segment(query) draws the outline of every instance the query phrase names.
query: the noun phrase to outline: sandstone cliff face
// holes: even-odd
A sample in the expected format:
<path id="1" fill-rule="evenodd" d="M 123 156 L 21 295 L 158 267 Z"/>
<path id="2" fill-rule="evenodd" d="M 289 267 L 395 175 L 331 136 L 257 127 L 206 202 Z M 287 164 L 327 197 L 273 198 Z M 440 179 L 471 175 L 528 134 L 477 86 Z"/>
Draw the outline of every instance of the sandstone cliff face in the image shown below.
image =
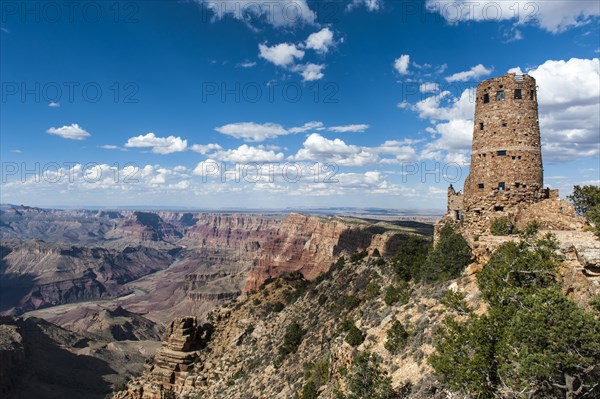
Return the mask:
<path id="1" fill-rule="evenodd" d="M 391 226 L 383 227 L 377 227 L 372 224 L 358 220 L 331 218 L 327 219 L 318 217 L 298 214 L 290 214 L 283 222 L 280 227 L 268 240 L 260 244 L 260 250 L 258 256 L 249 274 L 244 291 L 255 290 L 265 281 L 270 278 L 294 271 L 300 271 L 308 280 L 312 280 L 328 270 L 332 262 L 336 261 L 340 256 L 347 256 L 361 250 L 366 250 L 370 252 L 377 248 L 382 255 L 389 255 L 397 249 L 399 241 L 394 239 L 398 231 L 390 231 Z"/>

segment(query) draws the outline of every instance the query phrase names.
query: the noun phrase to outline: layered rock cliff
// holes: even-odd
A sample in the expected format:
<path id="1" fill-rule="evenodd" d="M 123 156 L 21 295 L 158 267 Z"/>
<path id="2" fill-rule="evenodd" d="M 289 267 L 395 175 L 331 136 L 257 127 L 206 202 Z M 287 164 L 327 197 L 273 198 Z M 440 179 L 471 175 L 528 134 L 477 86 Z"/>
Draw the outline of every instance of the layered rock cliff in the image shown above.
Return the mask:
<path id="1" fill-rule="evenodd" d="M 376 249 L 383 255 L 390 255 L 397 249 L 400 241 L 397 234 L 408 231 L 397 226 L 383 223 L 377 224 L 367 222 L 359 219 L 327 218 L 297 214 L 290 214 L 281 224 L 279 228 L 264 243 L 259 241 L 260 249 L 249 274 L 244 291 L 255 290 L 266 280 L 288 272 L 298 271 L 302 273 L 306 279 L 312 280 L 328 270 L 332 262 L 336 261 L 340 256 L 347 256 L 358 251 L 365 250 L 371 252 Z"/>
<path id="2" fill-rule="evenodd" d="M 259 215 L 194 213 L 190 212 L 78 211 L 45 210 L 25 207 L 3 207 L 1 216 L 0 237 L 4 237 L 1 251 L 1 284 L 0 312 L 15 314 L 48 307 L 86 301 L 104 300 L 134 294 L 116 302 L 165 324 L 177 314 L 193 311 L 201 316 L 217 303 L 234 298 L 243 292 L 256 289 L 266 280 L 291 271 L 299 271 L 308 279 L 313 279 L 327 270 L 338 258 L 362 250 L 378 250 L 383 254 L 391 253 L 398 246 L 400 233 L 428 228 L 426 224 L 410 223 L 403 225 L 352 218 L 325 218 L 295 214 L 285 215 Z"/>

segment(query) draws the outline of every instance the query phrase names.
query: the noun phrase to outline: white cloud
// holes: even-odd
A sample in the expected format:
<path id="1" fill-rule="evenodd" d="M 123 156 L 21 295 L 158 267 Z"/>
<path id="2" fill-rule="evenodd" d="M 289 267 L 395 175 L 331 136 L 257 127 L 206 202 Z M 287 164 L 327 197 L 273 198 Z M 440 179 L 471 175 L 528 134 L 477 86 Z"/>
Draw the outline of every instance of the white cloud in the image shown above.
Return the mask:
<path id="1" fill-rule="evenodd" d="M 410 62 L 410 55 L 404 54 L 397 58 L 394 63 L 394 67 L 397 71 L 399 73 L 404 75 L 409 73 L 408 70 Z"/>
<path id="2" fill-rule="evenodd" d="M 419 87 L 420 92 L 423 93 L 434 93 L 439 91 L 440 87 L 439 83 L 433 82 L 423 82 Z"/>
<path id="3" fill-rule="evenodd" d="M 192 173 L 195 175 L 204 176 L 209 176 L 214 174 L 218 171 L 220 171 L 220 163 L 213 159 L 208 159 L 198 163 Z"/>
<path id="4" fill-rule="evenodd" d="M 218 151 L 223 149 L 219 144 L 211 143 L 209 144 L 203 145 L 195 144 L 190 147 L 190 150 L 197 152 L 203 155 L 204 155 L 212 151 Z"/>
<path id="5" fill-rule="evenodd" d="M 47 130 L 48 134 L 56 135 L 66 139 L 79 140 L 83 140 L 92 135 L 86 131 L 77 124 L 71 124 L 71 125 L 58 128 L 52 127 Z"/>
<path id="6" fill-rule="evenodd" d="M 363 132 L 370 127 L 369 126 L 368 124 L 349 124 L 351 125 L 333 126 L 328 128 L 328 130 L 335 132 L 343 133 L 346 132 Z"/>
<path id="7" fill-rule="evenodd" d="M 410 109 L 418 114 L 421 119 L 428 119 L 432 124 L 426 131 L 431 134 L 432 140 L 426 143 L 420 155 L 421 159 L 434 159 L 438 160 L 443 158 L 442 152 L 450 152 L 463 154 L 470 150 L 472 140 L 474 105 L 473 92 L 469 89 L 465 89 L 459 98 L 453 97 L 449 91 L 443 91 L 439 94 L 428 97 L 412 105 L 405 102 L 398 104 L 400 108 Z"/>
<path id="8" fill-rule="evenodd" d="M 481 77 L 489 75 L 493 70 L 492 68 L 487 68 L 481 64 L 472 67 L 470 70 L 457 73 L 445 78 L 449 82 L 476 80 Z"/>
<path id="9" fill-rule="evenodd" d="M 404 161 L 414 160 L 417 158 L 415 149 L 410 145 L 416 142 L 409 140 L 408 141 L 388 140 L 381 145 L 373 149 L 379 153 L 386 154 L 390 154 L 395 156 L 395 158 L 385 158 L 380 161 L 384 164 L 389 164 L 398 163 Z"/>
<path id="10" fill-rule="evenodd" d="M 426 7 L 429 11 L 438 13 L 450 23 L 456 23 L 462 21 L 495 21 L 510 20 L 514 21 L 515 25 L 532 24 L 553 33 L 559 33 L 571 28 L 588 24 L 594 22 L 600 14 L 600 6 L 596 0 L 558 0 L 533 2 L 526 0 L 504 1 L 485 1 L 473 2 L 469 0 L 427 0 Z"/>
<path id="11" fill-rule="evenodd" d="M 153 133 L 151 132 L 147 134 L 129 138 L 124 147 L 142 148 L 147 147 L 151 147 L 153 153 L 162 154 L 169 154 L 184 151 L 187 149 L 187 140 L 184 140 L 179 137 L 172 136 L 166 137 L 158 137 Z"/>
<path id="12" fill-rule="evenodd" d="M 52 108 L 56 108 L 60 107 L 60 103 L 56 102 L 51 102 L 47 105 Z"/>
<path id="13" fill-rule="evenodd" d="M 366 148 L 353 145 L 346 144 L 343 140 L 337 139 L 330 140 L 322 136 L 317 133 L 313 133 L 304 141 L 303 146 L 294 157 L 295 160 L 310 160 L 334 163 L 345 166 L 362 166 L 375 163 L 378 157 L 375 153 Z"/>
<path id="14" fill-rule="evenodd" d="M 288 43 L 281 43 L 270 47 L 265 44 L 259 44 L 259 56 L 272 63 L 275 65 L 284 67 L 292 65 L 296 59 L 301 60 L 304 56 L 304 51 L 297 48 L 296 45 Z"/>
<path id="15" fill-rule="evenodd" d="M 348 5 L 345 10 L 350 11 L 358 7 L 363 5 L 370 11 L 378 11 L 381 7 L 382 9 L 382 0 L 352 0 L 352 2 L 348 4 Z"/>
<path id="16" fill-rule="evenodd" d="M 279 136 L 288 134 L 290 133 L 279 124 L 269 123 L 260 124 L 252 122 L 242 122 L 240 123 L 234 123 L 221 126 L 216 128 L 215 130 L 222 134 L 223 134 L 249 142 L 260 142 L 269 139 L 275 138 Z"/>
<path id="17" fill-rule="evenodd" d="M 437 120 L 472 119 L 474 112 L 474 96 L 472 90 L 465 89 L 459 98 L 453 98 L 450 91 L 443 91 L 436 95 L 428 97 L 412 105 L 405 103 L 399 104 L 400 107 L 409 108 L 419 113 L 419 117 L 423 119 Z"/>
<path id="18" fill-rule="evenodd" d="M 214 16 L 213 20 L 220 20 L 227 16 L 243 22 L 251 28 L 258 22 L 263 21 L 275 27 L 286 27 L 305 24 L 313 24 L 316 18 L 316 14 L 309 7 L 306 0 L 274 0 L 270 2 L 259 2 L 252 0 L 238 0 L 234 2 L 230 0 L 194 0 L 213 12 Z"/>
<path id="19" fill-rule="evenodd" d="M 243 122 L 227 124 L 214 129 L 218 132 L 238 139 L 242 139 L 247 142 L 261 142 L 269 139 L 273 139 L 281 136 L 307 132 L 313 130 L 320 131 L 327 130 L 340 133 L 349 132 L 362 132 L 370 127 L 366 124 L 354 124 L 326 127 L 323 122 L 317 121 L 311 121 L 299 126 L 294 127 L 287 129 L 279 124 L 267 122 L 268 123 Z M 203 147 L 196 147 L 199 149 Z"/>
<path id="20" fill-rule="evenodd" d="M 303 78 L 303 81 L 313 81 L 322 79 L 325 75 L 321 72 L 326 66 L 322 64 L 314 64 L 310 63 L 308 64 L 295 66 L 292 70 L 301 74 Z"/>
<path id="21" fill-rule="evenodd" d="M 312 49 L 322 54 L 329 52 L 330 47 L 334 45 L 333 32 L 328 28 L 324 28 L 320 31 L 315 33 L 310 34 L 306 41 L 305 45 L 307 49 Z"/>
<path id="22" fill-rule="evenodd" d="M 600 154 L 600 142 L 599 138 L 600 122 L 600 63 L 599 58 L 589 59 L 581 59 L 573 58 L 567 61 L 561 60 L 549 60 L 536 68 L 530 69 L 526 72 L 534 77 L 539 88 L 538 92 L 539 118 L 542 137 L 544 159 L 551 161 L 570 161 L 581 157 L 594 156 Z"/>
<path id="23" fill-rule="evenodd" d="M 311 130 L 323 130 L 324 126 L 323 122 L 317 121 L 312 121 L 304 124 L 303 126 L 290 128 L 289 131 L 291 133 L 300 133 L 305 132 Z"/>
<path id="24" fill-rule="evenodd" d="M 255 66 L 256 64 L 256 62 L 246 61 L 245 62 L 239 63 L 238 66 L 244 68 L 250 68 Z"/>
<path id="25" fill-rule="evenodd" d="M 244 144 L 236 149 L 218 152 L 212 155 L 214 158 L 220 160 L 233 163 L 265 162 L 278 162 L 284 160 L 284 154 L 280 152 L 276 153 L 272 150 L 266 150 L 263 146 L 255 147 Z"/>
<path id="26" fill-rule="evenodd" d="M 544 160 L 548 162 L 565 162 L 587 157 L 599 156 L 600 152 L 600 143 L 598 133 L 600 129 L 600 62 L 599 58 L 589 59 L 573 59 L 567 60 L 550 60 L 537 67 L 529 69 L 525 72 L 534 77 L 539 88 L 538 93 L 539 115 Z M 420 157 L 424 159 L 433 159 L 460 162 L 467 162 L 472 140 L 474 105 L 473 91 L 467 89 L 458 97 L 454 97 L 448 90 L 426 98 L 414 104 L 402 102 L 398 106 L 418 113 L 420 118 L 429 120 L 431 124 L 426 130 L 433 137 L 422 149 Z M 524 70 L 515 66 L 510 72 L 522 74 Z"/>
<path id="27" fill-rule="evenodd" d="M 127 151 L 127 149 L 114 145 L 99 145 L 101 146 L 97 146 L 97 148 L 102 149 L 112 150 Z"/>
<path id="28" fill-rule="evenodd" d="M 472 141 L 473 123 L 472 119 L 455 119 L 442 123 L 438 123 L 435 127 L 436 134 L 434 135 L 437 139 L 427 144 L 426 148 L 433 150 L 458 151 L 468 151 L 471 147 Z"/>

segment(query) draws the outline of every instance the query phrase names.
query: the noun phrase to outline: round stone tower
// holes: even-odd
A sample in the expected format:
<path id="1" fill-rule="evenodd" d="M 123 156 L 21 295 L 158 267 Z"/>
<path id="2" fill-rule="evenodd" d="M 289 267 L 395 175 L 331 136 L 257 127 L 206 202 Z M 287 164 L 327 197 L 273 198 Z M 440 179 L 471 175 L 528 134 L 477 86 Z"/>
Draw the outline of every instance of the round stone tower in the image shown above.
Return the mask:
<path id="1" fill-rule="evenodd" d="M 465 182 L 463 204 L 463 222 L 468 225 L 482 224 L 501 213 L 509 216 L 519 211 L 522 207 L 541 200 L 549 195 L 543 191 L 543 172 L 535 79 L 528 75 L 518 75 L 510 73 L 501 77 L 493 78 L 482 82 L 477 86 L 471 162 L 469 175 Z"/>

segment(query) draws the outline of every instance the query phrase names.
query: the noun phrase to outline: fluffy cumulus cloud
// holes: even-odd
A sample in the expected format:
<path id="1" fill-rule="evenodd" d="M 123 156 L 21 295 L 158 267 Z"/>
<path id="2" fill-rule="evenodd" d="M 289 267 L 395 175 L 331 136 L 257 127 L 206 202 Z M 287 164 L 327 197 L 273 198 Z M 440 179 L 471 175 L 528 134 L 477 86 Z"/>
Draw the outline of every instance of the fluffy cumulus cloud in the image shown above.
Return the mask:
<path id="1" fill-rule="evenodd" d="M 306 41 L 297 44 L 291 43 L 281 43 L 271 46 L 265 43 L 259 44 L 259 57 L 268 61 L 277 66 L 296 73 L 300 74 L 305 82 L 320 80 L 324 77 L 323 69 L 327 66 L 321 63 L 318 64 L 309 62 L 302 64 L 297 62 L 302 60 L 306 54 L 306 50 L 313 50 L 322 55 L 326 54 L 335 43 L 333 32 L 328 28 L 324 28 L 319 31 L 309 35 Z"/>
<path id="2" fill-rule="evenodd" d="M 565 162 L 600 154 L 600 143 L 598 139 L 600 128 L 600 62 L 598 58 L 590 59 L 573 59 L 567 60 L 550 60 L 538 66 L 524 71 L 536 79 L 538 89 L 539 119 L 541 132 L 544 160 L 551 162 Z M 457 162 L 467 162 L 472 140 L 474 105 L 474 90 L 466 89 L 458 96 L 448 91 L 443 91 L 415 103 L 401 102 L 398 107 L 416 112 L 421 119 L 429 120 L 431 124 L 425 131 L 431 135 L 431 139 L 423 146 L 420 157 Z M 515 73 L 524 73 L 520 66 L 509 70 Z"/>
<path id="3" fill-rule="evenodd" d="M 552 33 L 559 33 L 571 28 L 593 23 L 598 20 L 600 13 L 600 4 L 594 0 L 558 0 L 533 2 L 528 0 L 502 1 L 481 1 L 475 2 L 468 0 L 427 0 L 426 7 L 429 11 L 438 13 L 450 23 L 456 23 L 464 21 L 514 21 L 515 26 L 527 24 L 532 24 Z"/>
<path id="4" fill-rule="evenodd" d="M 407 161 L 413 161 L 417 159 L 416 151 L 412 144 L 416 143 L 409 140 L 410 141 L 387 140 L 381 145 L 375 148 L 375 151 L 382 154 L 390 154 L 394 156 L 393 158 L 386 157 L 381 160 L 380 163 L 385 164 L 393 164 L 402 162 Z"/>
<path id="5" fill-rule="evenodd" d="M 423 159 L 433 159 L 440 160 L 444 159 L 449 162 L 454 162 L 458 159 L 466 161 L 466 155 L 470 149 L 472 140 L 474 105 L 474 92 L 469 89 L 465 89 L 458 98 L 448 91 L 443 91 L 439 94 L 430 96 L 414 104 L 404 102 L 397 105 L 402 108 L 409 109 L 417 113 L 421 119 L 429 120 L 432 125 L 425 130 L 431 135 L 431 139 L 424 145 L 419 157 Z"/>
<path id="6" fill-rule="evenodd" d="M 47 130 L 47 134 L 56 135 L 63 138 L 67 139 L 76 140 L 83 140 L 92 135 L 86 131 L 77 124 L 72 124 L 67 126 L 63 126 L 59 128 L 52 127 Z"/>
<path id="7" fill-rule="evenodd" d="M 445 78 L 450 83 L 459 81 L 463 82 L 471 80 L 478 80 L 482 77 L 491 74 L 493 70 L 492 68 L 487 68 L 481 64 L 476 65 L 469 69 L 471 70 L 456 73 Z"/>
<path id="8" fill-rule="evenodd" d="M 311 49 L 323 54 L 327 53 L 334 44 L 333 36 L 333 32 L 328 28 L 323 28 L 321 31 L 310 34 L 307 39 L 305 45 L 306 49 Z"/>
<path id="9" fill-rule="evenodd" d="M 299 72 L 303 78 L 303 81 L 313 81 L 322 79 L 324 77 L 324 73 L 322 71 L 326 66 L 322 64 L 315 64 L 309 63 L 304 65 L 296 65 L 292 71 Z"/>
<path id="10" fill-rule="evenodd" d="M 221 20 L 226 17 L 230 17 L 243 22 L 252 28 L 259 22 L 265 22 L 275 27 L 287 27 L 305 24 L 314 24 L 317 15 L 310 8 L 305 0 L 275 0 L 268 2 L 259 2 L 252 0 L 239 0 L 235 1 L 227 0 L 194 0 L 198 3 L 202 5 L 213 14 L 213 21 Z"/>
<path id="11" fill-rule="evenodd" d="M 163 154 L 169 154 L 184 151 L 187 149 L 187 140 L 185 140 L 175 136 L 162 137 L 158 137 L 153 133 L 151 132 L 147 134 L 129 138 L 124 147 L 137 148 L 152 148 L 152 153 Z"/>
<path id="12" fill-rule="evenodd" d="M 218 144 L 212 143 L 204 145 L 196 144 L 195 144 L 190 147 L 191 151 L 197 152 L 203 155 L 213 151 L 218 151 L 224 149 Z"/>
<path id="13" fill-rule="evenodd" d="M 597 156 L 600 152 L 600 144 L 598 132 L 600 131 L 600 87 L 598 83 L 600 79 L 600 62 L 598 58 L 590 59 L 580 59 L 574 58 L 567 61 L 563 60 L 550 60 L 526 72 L 534 77 L 538 86 L 539 119 L 544 153 L 544 159 L 551 161 L 568 161 L 587 156 Z"/>
<path id="14" fill-rule="evenodd" d="M 295 63 L 296 60 L 301 60 L 304 56 L 304 51 L 299 49 L 295 44 L 285 43 L 281 43 L 273 46 L 268 46 L 265 44 L 259 44 L 259 56 L 264 59 L 278 66 L 285 67 L 289 66 Z"/>
<path id="15" fill-rule="evenodd" d="M 408 68 L 409 70 L 410 60 L 410 55 L 406 54 L 404 54 L 396 59 L 395 58 L 394 67 L 398 73 L 404 75 L 409 73 Z"/>
<path id="16" fill-rule="evenodd" d="M 269 162 L 279 162 L 284 160 L 284 154 L 280 152 L 278 153 L 272 150 L 268 150 L 261 146 L 255 147 L 244 144 L 236 149 L 216 152 L 212 157 L 219 160 L 234 163 L 247 163 L 254 162 L 252 163 Z"/>
<path id="17" fill-rule="evenodd" d="M 323 162 L 334 163 L 344 166 L 362 166 L 375 163 L 377 160 L 377 154 L 359 146 L 346 144 L 343 140 L 337 138 L 332 140 L 326 138 L 317 133 L 313 133 L 304 141 L 303 146 L 294 157 L 295 160 L 311 160 Z"/>
<path id="18" fill-rule="evenodd" d="M 281 125 L 273 123 L 265 123 L 261 124 L 253 122 L 243 122 L 239 123 L 233 123 L 224 125 L 216 128 L 215 130 L 220 133 L 249 142 L 260 142 L 268 139 L 272 139 L 280 136 L 289 134 L 289 132 Z"/>

